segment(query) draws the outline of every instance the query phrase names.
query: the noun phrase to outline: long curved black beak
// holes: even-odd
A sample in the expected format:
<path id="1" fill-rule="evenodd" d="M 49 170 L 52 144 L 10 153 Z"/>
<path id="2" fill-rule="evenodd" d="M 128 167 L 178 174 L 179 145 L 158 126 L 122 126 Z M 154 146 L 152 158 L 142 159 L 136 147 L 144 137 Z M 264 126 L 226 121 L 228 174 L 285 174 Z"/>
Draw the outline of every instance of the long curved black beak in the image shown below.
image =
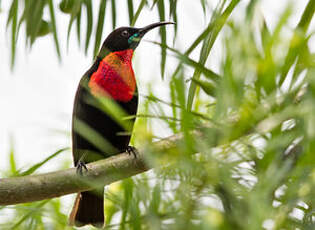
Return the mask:
<path id="1" fill-rule="evenodd" d="M 169 24 L 176 24 L 173 22 L 156 22 L 158 23 L 154 23 L 147 26 L 139 29 L 140 38 L 141 37 L 142 37 L 149 31 L 157 27 L 163 26 Z"/>

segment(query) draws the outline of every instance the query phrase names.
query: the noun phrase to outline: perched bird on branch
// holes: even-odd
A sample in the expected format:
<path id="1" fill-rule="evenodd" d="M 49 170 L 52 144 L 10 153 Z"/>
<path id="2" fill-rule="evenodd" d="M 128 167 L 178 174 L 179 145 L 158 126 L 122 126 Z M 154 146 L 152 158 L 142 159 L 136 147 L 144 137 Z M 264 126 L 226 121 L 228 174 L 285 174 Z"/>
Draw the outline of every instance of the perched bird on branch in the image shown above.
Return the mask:
<path id="1" fill-rule="evenodd" d="M 82 77 L 76 93 L 73 111 L 72 130 L 73 159 L 78 172 L 82 174 L 82 170 L 87 170 L 85 164 L 94 161 L 114 155 L 124 151 L 128 151 L 136 156 L 135 149 L 129 145 L 134 119 L 125 121 L 124 116 L 137 115 L 138 100 L 136 80 L 132 66 L 132 56 L 142 37 L 151 29 L 173 23 L 169 22 L 158 22 L 142 28 L 122 27 L 115 30 L 106 38 L 98 55 L 94 63 L 88 71 Z M 78 193 L 69 219 L 69 223 L 79 227 L 87 224 L 91 224 L 96 227 L 104 227 L 104 188 L 101 187 L 95 190 Z M 109 110 L 117 110 L 116 114 Z M 117 112 L 122 116 L 117 116 Z"/>

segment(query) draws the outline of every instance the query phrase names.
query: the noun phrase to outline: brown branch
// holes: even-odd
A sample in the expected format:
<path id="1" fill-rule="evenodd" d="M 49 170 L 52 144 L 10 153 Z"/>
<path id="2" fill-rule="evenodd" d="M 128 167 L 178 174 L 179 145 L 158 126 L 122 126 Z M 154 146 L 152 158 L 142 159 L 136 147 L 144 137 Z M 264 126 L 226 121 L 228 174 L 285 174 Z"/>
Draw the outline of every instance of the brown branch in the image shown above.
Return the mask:
<path id="1" fill-rule="evenodd" d="M 88 171 L 82 176 L 77 175 L 75 168 L 42 174 L 11 178 L 0 179 L 0 205 L 9 205 L 21 203 L 37 201 L 52 198 L 58 197 L 69 194 L 89 190 L 96 186 L 105 185 L 124 179 L 151 169 L 151 166 L 146 163 L 143 150 L 139 150 L 137 158 L 127 153 L 123 153 L 95 162 L 87 164 Z M 161 150 L 172 148 L 176 142 L 182 139 L 182 135 L 178 134 L 154 143 L 154 146 Z"/>

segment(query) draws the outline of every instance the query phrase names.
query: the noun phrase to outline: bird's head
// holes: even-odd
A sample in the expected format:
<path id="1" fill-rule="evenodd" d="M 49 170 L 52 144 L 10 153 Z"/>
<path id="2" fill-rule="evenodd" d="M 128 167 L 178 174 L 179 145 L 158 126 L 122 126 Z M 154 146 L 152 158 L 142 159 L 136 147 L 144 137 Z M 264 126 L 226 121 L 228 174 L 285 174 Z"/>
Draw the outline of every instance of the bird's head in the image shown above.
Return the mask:
<path id="1" fill-rule="evenodd" d="M 157 22 L 159 23 L 154 23 L 142 28 L 126 27 L 122 27 L 118 28 L 111 32 L 104 42 L 99 56 L 103 56 L 104 58 L 104 52 L 108 51 L 113 52 L 125 50 L 130 49 L 135 50 L 138 45 L 145 34 L 149 31 L 157 27 L 163 26 L 169 24 L 175 24 L 172 22 Z"/>

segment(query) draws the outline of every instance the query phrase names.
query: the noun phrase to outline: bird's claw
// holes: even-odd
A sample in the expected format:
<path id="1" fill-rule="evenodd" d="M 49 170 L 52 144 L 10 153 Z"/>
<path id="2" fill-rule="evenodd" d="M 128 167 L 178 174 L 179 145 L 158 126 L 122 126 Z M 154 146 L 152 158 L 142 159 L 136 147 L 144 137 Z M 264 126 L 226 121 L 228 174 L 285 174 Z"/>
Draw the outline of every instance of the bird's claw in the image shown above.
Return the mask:
<path id="1" fill-rule="evenodd" d="M 76 173 L 82 176 L 83 174 L 83 169 L 84 169 L 86 173 L 88 170 L 86 164 L 81 160 L 79 160 L 77 165 L 76 168 Z"/>
<path id="2" fill-rule="evenodd" d="M 137 158 L 137 157 L 139 154 L 138 150 L 134 147 L 132 146 L 128 146 L 126 150 L 126 151 L 130 156 L 131 154 L 135 157 L 133 158 Z"/>

